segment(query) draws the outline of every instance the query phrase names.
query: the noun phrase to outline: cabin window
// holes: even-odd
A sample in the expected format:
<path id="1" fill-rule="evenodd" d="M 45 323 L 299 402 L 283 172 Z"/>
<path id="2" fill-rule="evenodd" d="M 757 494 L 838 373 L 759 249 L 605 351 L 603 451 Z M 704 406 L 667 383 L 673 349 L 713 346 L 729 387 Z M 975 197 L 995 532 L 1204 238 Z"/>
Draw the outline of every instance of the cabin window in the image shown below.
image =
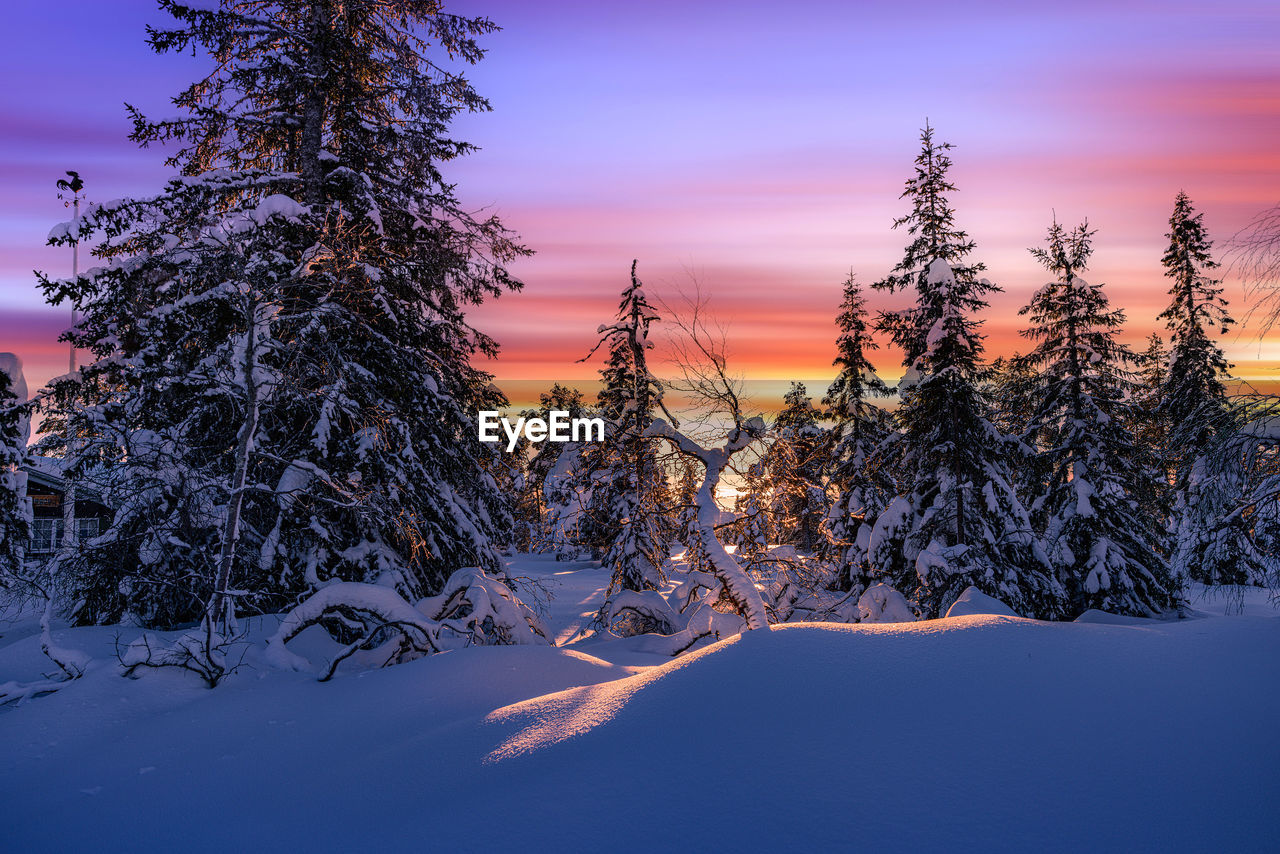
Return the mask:
<path id="1" fill-rule="evenodd" d="M 34 554 L 40 554 L 49 553 L 55 550 L 60 540 L 63 528 L 62 519 L 42 518 L 33 519 L 32 528 L 32 534 L 30 551 Z"/>
<path id="2" fill-rule="evenodd" d="M 63 520 L 59 518 L 38 518 L 33 520 L 30 550 L 31 554 L 47 554 L 56 551 L 61 543 L 64 527 Z M 83 541 L 97 537 L 99 533 L 99 518 L 80 518 L 76 520 L 78 538 Z"/>

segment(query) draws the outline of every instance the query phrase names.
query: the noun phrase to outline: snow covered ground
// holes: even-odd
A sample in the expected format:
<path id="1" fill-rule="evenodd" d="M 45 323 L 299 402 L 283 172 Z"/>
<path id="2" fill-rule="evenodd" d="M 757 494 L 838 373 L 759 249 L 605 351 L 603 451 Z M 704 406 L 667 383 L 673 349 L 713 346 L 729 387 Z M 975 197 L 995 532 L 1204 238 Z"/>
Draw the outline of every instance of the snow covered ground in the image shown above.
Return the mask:
<path id="1" fill-rule="evenodd" d="M 95 628 L 56 631 L 58 641 L 94 655 L 89 674 L 59 693 L 0 710 L 0 851 L 683 851 L 760 850 L 1280 851 L 1280 614 L 1256 591 L 1228 616 L 1229 599 L 1197 593 L 1198 617 L 1169 624 L 1091 614 L 1083 622 L 1056 625 L 983 612 L 916 624 L 788 626 L 729 639 L 671 661 L 645 651 L 645 641 L 582 638 L 607 578 L 593 565 L 522 556 L 511 572 L 540 579 L 554 593 L 547 616 L 562 647 L 472 648 L 385 669 L 346 673 L 327 683 L 266 667 L 256 646 L 245 650 L 246 666 L 216 691 L 173 671 L 121 679 L 111 654 L 117 634 L 127 643 L 138 630 Z M 0 623 L 0 681 L 34 679 L 46 669 L 32 625 Z"/>

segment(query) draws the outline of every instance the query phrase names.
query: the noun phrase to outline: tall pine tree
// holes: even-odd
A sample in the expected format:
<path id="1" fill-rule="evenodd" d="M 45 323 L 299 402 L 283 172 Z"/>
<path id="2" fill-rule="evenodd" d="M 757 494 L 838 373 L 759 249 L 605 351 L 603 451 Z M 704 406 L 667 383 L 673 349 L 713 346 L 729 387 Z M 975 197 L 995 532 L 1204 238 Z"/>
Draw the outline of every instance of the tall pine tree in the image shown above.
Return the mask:
<path id="1" fill-rule="evenodd" d="M 879 450 L 892 429 L 887 413 L 870 402 L 870 397 L 888 397 L 892 392 L 876 373 L 867 353 L 879 347 L 869 334 L 865 298 L 852 272 L 844 284 L 834 363 L 838 371 L 822 401 L 828 418 L 834 422 L 830 435 L 830 453 L 827 463 L 828 480 L 836 495 L 829 514 L 829 529 L 836 544 L 836 577 L 842 589 L 865 588 L 870 582 L 868 551 L 871 526 L 897 492 L 897 486 Z"/>
<path id="2" fill-rule="evenodd" d="M 913 239 L 890 275 L 873 286 L 891 291 L 914 287 L 916 306 L 880 315 L 879 325 L 903 351 L 906 371 L 898 417 L 903 432 L 904 460 L 910 482 L 911 515 L 902 549 L 907 566 L 914 564 L 915 578 L 891 578 L 895 587 L 912 589 L 926 615 L 938 616 L 971 584 L 1027 615 L 1050 616 L 1057 614 L 1060 595 L 1016 489 L 1005 436 L 991 423 L 984 394 L 983 337 L 975 314 L 988 306 L 984 296 L 998 288 L 978 275 L 985 267 L 967 260 L 975 245 L 957 225 L 947 195 L 956 189 L 948 180 L 950 145 L 934 141 L 932 128 L 926 126 L 921 135 L 921 151 L 902 197 L 910 199 L 912 210 L 893 224 L 905 228 Z"/>
<path id="3" fill-rule="evenodd" d="M 1169 245 L 1162 259 L 1166 277 L 1172 279 L 1170 304 L 1161 315 L 1171 334 L 1168 368 L 1159 396 L 1158 412 L 1167 422 L 1174 493 L 1170 524 L 1173 536 L 1172 570 L 1179 579 L 1192 578 L 1209 583 L 1234 583 L 1246 581 L 1250 575 L 1240 561 L 1247 549 L 1248 532 L 1242 529 L 1225 538 L 1209 505 L 1227 507 L 1234 503 L 1230 495 L 1213 502 L 1202 502 L 1211 461 L 1209 457 L 1215 438 L 1232 417 L 1224 381 L 1231 367 L 1212 336 L 1226 333 L 1234 322 L 1229 314 L 1220 279 L 1213 277 L 1219 265 L 1211 255 L 1212 243 L 1202 220 L 1185 192 L 1178 193 L 1170 220 Z M 1234 548 L 1231 540 L 1241 540 Z"/>
<path id="4" fill-rule="evenodd" d="M 605 442 L 594 445 L 590 475 L 592 493 L 589 514 L 604 546 L 603 565 L 611 572 L 608 595 L 624 591 L 642 592 L 661 589 L 665 582 L 663 567 L 670 546 L 658 515 L 665 504 L 665 475 L 657 463 L 657 440 L 646 435 L 663 389 L 648 367 L 649 329 L 658 317 L 648 301 L 636 271 L 637 262 L 633 261 L 629 284 L 622 293 L 615 321 L 600 327 L 600 339 L 592 353 L 601 347 L 608 347 L 607 363 L 601 370 L 602 385 L 597 405 L 608 426 Z M 647 625 L 627 625 L 625 632 L 650 631 Z M 612 612 L 608 601 L 601 612 L 602 616 Z"/>
<path id="5" fill-rule="evenodd" d="M 1222 294 L 1221 280 L 1211 277 L 1220 266 L 1211 256 L 1212 245 L 1203 222 L 1203 213 L 1197 214 L 1186 193 L 1178 193 L 1170 220 L 1169 245 L 1162 259 L 1166 277 L 1172 280 L 1170 304 L 1159 317 L 1165 321 L 1171 334 L 1168 368 L 1161 395 L 1161 408 L 1170 423 L 1172 445 L 1179 449 L 1177 464 L 1177 482 L 1179 490 L 1186 487 L 1196 455 L 1203 453 L 1223 412 L 1227 395 L 1223 380 L 1228 377 L 1231 366 L 1211 336 L 1226 333 L 1234 323 Z"/>

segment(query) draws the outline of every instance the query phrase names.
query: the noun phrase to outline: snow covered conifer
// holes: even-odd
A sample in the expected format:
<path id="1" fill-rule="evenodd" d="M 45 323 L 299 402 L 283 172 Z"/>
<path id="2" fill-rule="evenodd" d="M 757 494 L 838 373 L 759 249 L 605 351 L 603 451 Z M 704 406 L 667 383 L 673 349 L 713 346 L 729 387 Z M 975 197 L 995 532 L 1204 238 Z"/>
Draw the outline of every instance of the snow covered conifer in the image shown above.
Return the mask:
<path id="1" fill-rule="evenodd" d="M 13 579 L 21 574 L 24 552 L 30 536 L 30 512 L 26 497 L 25 476 L 19 467 L 25 455 L 28 429 L 27 415 L 24 409 L 25 387 L 22 376 L 20 363 L 13 354 L 0 353 L 0 588 L 7 587 Z"/>
<path id="2" fill-rule="evenodd" d="M 902 401 L 898 413 L 910 492 L 911 520 L 904 520 L 896 508 L 893 530 L 906 530 L 902 555 L 916 576 L 886 579 L 904 592 L 912 590 L 926 616 L 938 616 L 970 584 L 1026 615 L 1051 616 L 1057 613 L 1061 595 L 1018 495 L 1006 437 L 990 422 L 984 391 L 983 340 L 975 314 L 987 306 L 984 296 L 998 288 L 978 275 L 984 266 L 966 262 L 975 244 L 957 225 L 946 195 L 956 188 L 947 180 L 949 144 L 935 143 L 928 125 L 921 133 L 922 149 L 902 197 L 911 199 L 912 210 L 893 225 L 906 228 L 913 240 L 890 275 L 873 286 L 891 291 L 913 286 L 917 304 L 907 309 L 882 313 L 878 325 L 903 351 L 907 374 L 901 387 Z"/>
<path id="3" fill-rule="evenodd" d="M 1169 245 L 1162 260 L 1166 276 L 1172 280 L 1170 306 L 1161 314 L 1171 334 L 1167 373 L 1159 395 L 1158 411 L 1167 421 L 1174 494 L 1170 527 L 1174 539 L 1173 570 L 1180 579 L 1188 576 L 1211 583 L 1229 583 L 1243 577 L 1231 561 L 1212 560 L 1207 546 L 1216 535 L 1214 520 L 1205 518 L 1199 505 L 1207 473 L 1207 456 L 1215 438 L 1231 418 L 1225 383 L 1231 367 L 1212 335 L 1225 334 L 1234 322 L 1228 312 L 1220 280 L 1212 277 L 1219 265 L 1211 256 L 1212 245 L 1202 219 L 1185 193 L 1178 193 L 1170 220 Z M 1217 547 L 1210 554 L 1229 556 L 1237 550 Z M 1232 505 L 1229 499 L 1219 503 Z"/>
<path id="4" fill-rule="evenodd" d="M 1133 404 L 1129 409 L 1127 423 L 1139 448 L 1148 456 L 1157 476 L 1148 479 L 1143 483 L 1144 490 L 1136 496 L 1144 514 L 1159 521 L 1162 530 L 1167 532 L 1173 496 L 1170 481 L 1172 450 L 1170 444 L 1168 418 L 1160 403 L 1166 380 L 1169 354 L 1159 335 L 1154 333 L 1149 337 L 1146 349 L 1137 355 L 1137 385 L 1133 392 Z M 1168 542 L 1163 542 L 1161 552 L 1167 555 Z"/>
<path id="5" fill-rule="evenodd" d="M 594 445 L 591 473 L 592 500 L 589 515 L 604 544 L 603 564 L 611 573 L 609 595 L 624 591 L 641 592 L 661 589 L 665 581 L 662 567 L 670 547 L 658 515 L 665 502 L 665 476 L 657 462 L 657 440 L 645 435 L 662 394 L 662 386 L 648 369 L 649 329 L 658 317 L 648 301 L 636 272 L 637 262 L 633 261 L 629 284 L 623 291 L 614 323 L 600 326 L 600 339 L 592 353 L 601 347 L 608 347 L 606 364 L 601 370 L 602 388 L 598 396 L 598 408 L 608 424 L 605 442 Z M 637 624 L 628 630 L 648 631 L 650 627 Z M 608 601 L 601 613 L 611 613 Z"/>
<path id="6" fill-rule="evenodd" d="M 736 509 L 739 515 L 739 520 L 732 533 L 730 542 L 738 547 L 734 556 L 745 566 L 750 565 L 767 552 L 772 538 L 767 494 L 764 490 L 760 464 L 756 463 L 748 472 L 746 478 L 746 490 L 738 497 Z"/>
<path id="7" fill-rule="evenodd" d="M 1179 490 L 1185 487 L 1195 455 L 1202 453 L 1213 433 L 1227 396 L 1223 380 L 1228 376 L 1231 366 L 1211 336 L 1225 333 L 1235 323 L 1227 311 L 1220 280 L 1210 276 L 1220 266 L 1211 256 L 1212 244 L 1203 223 L 1203 213 L 1197 214 L 1185 192 L 1178 194 L 1170 221 L 1169 245 L 1162 259 L 1166 277 L 1174 280 L 1169 292 L 1172 300 L 1161 316 L 1172 333 L 1167 371 L 1161 396 L 1161 408 L 1170 421 L 1171 439 L 1179 452 L 1177 475 Z"/>
<path id="8" fill-rule="evenodd" d="M 486 19 L 447 14 L 433 4 L 314 0 L 226 1 L 213 10 L 163 2 L 178 24 L 150 33 L 155 51 L 206 51 L 215 69 L 174 98 L 180 117 L 154 122 L 133 110 L 135 142 L 175 144 L 168 162 L 179 172 L 159 195 L 94 207 L 82 220 L 81 236 L 55 229 L 54 243 L 97 233 L 101 266 L 73 281 L 44 281 L 52 299 L 70 298 L 84 317 L 70 337 L 96 359 L 82 371 L 75 470 L 94 475 L 118 522 L 81 555 L 73 586 L 83 622 L 113 622 L 130 615 L 149 625 L 169 625 L 197 619 L 222 592 L 234 587 L 251 608 L 273 611 L 332 581 L 379 582 L 413 600 L 437 592 L 459 567 L 500 568 L 493 537 L 509 524 L 508 501 L 485 470 L 492 449 L 477 440 L 476 410 L 497 408 L 505 401 L 470 358 L 496 344 L 467 324 L 465 307 L 518 286 L 505 266 L 525 251 L 496 218 L 477 219 L 461 205 L 439 167 L 472 147 L 447 136 L 446 125 L 458 112 L 488 109 L 461 73 L 441 69 L 442 55 L 473 63 L 483 55 L 476 38 L 496 28 Z"/>
<path id="9" fill-rule="evenodd" d="M 837 582 L 844 589 L 870 586 L 868 554 L 870 532 L 876 518 L 897 493 L 897 486 L 880 450 L 893 428 L 888 413 L 870 403 L 869 397 L 888 397 L 892 392 L 875 372 L 866 352 L 879 346 L 869 335 L 865 297 L 852 273 L 844 284 L 834 364 L 839 370 L 822 401 L 828 418 L 834 422 L 830 432 L 830 456 L 826 462 L 828 481 L 836 495 L 828 515 L 830 534 L 839 545 L 836 570 Z"/>
<path id="10" fill-rule="evenodd" d="M 560 484 L 568 470 L 574 469 L 585 447 L 583 442 L 542 442 L 534 450 L 522 449 L 523 462 L 515 514 L 520 547 L 539 552 L 556 551 L 557 545 L 552 530 L 560 520 L 547 518 L 551 514 L 559 515 L 547 498 L 548 490 L 554 492 L 567 484 Z M 581 391 L 555 383 L 549 391 L 540 395 L 540 409 L 521 413 L 526 417 L 548 418 L 551 411 L 567 412 L 571 419 L 585 416 L 587 412 Z"/>
<path id="11" fill-rule="evenodd" d="M 1039 290 L 1021 313 L 1029 316 L 1032 326 L 1022 333 L 1037 346 L 1019 361 L 1036 370 L 1028 435 L 1040 451 L 1039 471 L 1047 477 L 1034 498 L 1038 517 L 1043 517 L 1045 548 L 1069 597 L 1067 616 L 1075 616 L 1090 608 L 1146 617 L 1168 611 L 1178 598 L 1159 548 L 1161 534 L 1158 519 L 1143 513 L 1137 497 L 1152 492 L 1144 483 L 1157 476 L 1147 456 L 1136 444 L 1123 416 L 1132 399 L 1133 383 L 1129 367 L 1137 357 L 1114 339 L 1125 319 L 1122 311 L 1111 308 L 1101 285 L 1091 285 L 1082 278 L 1090 256 L 1092 232 L 1084 224 L 1069 232 L 1056 222 L 1049 228 L 1047 246 L 1031 252 L 1055 278 Z"/>
<path id="12" fill-rule="evenodd" d="M 1010 436 L 1024 436 L 1030 426 L 1032 411 L 1035 405 L 1034 392 L 1037 378 L 1036 371 L 1022 358 L 1017 354 L 1009 358 L 1000 357 L 990 364 L 989 381 L 993 409 L 992 420 L 1000 430 Z"/>
<path id="13" fill-rule="evenodd" d="M 792 544 L 805 551 L 814 551 L 824 545 L 821 526 L 828 510 L 828 501 L 823 482 L 826 445 L 825 432 L 818 422 L 821 413 L 814 408 L 803 383 L 793 381 L 784 398 L 784 406 L 774 424 L 774 437 L 760 464 L 762 483 L 758 485 L 757 495 L 762 491 L 768 495 L 768 518 L 778 542 Z"/>

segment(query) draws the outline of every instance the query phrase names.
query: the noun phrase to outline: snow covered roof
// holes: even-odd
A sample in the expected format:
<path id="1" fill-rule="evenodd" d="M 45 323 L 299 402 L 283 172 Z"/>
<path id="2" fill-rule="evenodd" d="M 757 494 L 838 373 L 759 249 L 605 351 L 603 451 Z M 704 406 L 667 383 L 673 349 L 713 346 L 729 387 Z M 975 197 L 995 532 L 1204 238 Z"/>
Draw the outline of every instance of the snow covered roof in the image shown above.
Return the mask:
<path id="1" fill-rule="evenodd" d="M 65 492 L 66 486 L 62 471 L 62 459 L 56 458 L 28 455 L 21 468 L 27 475 L 30 482 L 37 484 L 44 488 L 54 490 L 60 493 Z M 78 486 L 78 498 L 107 506 L 99 491 Z"/>

